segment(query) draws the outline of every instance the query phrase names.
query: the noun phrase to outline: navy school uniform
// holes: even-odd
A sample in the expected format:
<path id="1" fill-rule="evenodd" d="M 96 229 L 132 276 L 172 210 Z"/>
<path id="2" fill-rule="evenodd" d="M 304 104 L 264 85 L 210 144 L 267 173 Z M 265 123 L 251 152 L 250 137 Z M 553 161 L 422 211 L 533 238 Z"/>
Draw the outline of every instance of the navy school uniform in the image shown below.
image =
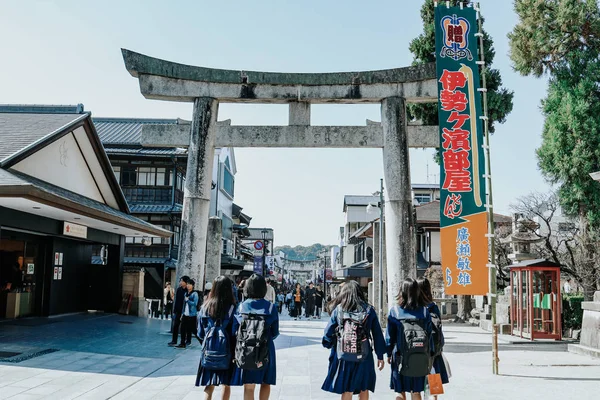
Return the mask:
<path id="1" fill-rule="evenodd" d="M 429 337 L 431 338 L 432 327 L 431 318 L 425 307 L 421 307 L 415 310 L 409 310 L 396 305 L 389 311 L 388 318 L 388 324 L 386 334 L 386 338 L 388 357 L 392 357 L 390 388 L 397 393 L 412 392 L 424 392 L 426 376 L 420 377 L 407 377 L 400 374 L 400 362 L 398 355 L 402 348 L 402 343 L 398 343 L 399 338 L 403 341 L 404 331 L 400 320 L 407 319 L 412 319 L 416 318 L 425 320 L 425 329 Z M 433 341 L 429 346 L 433 349 Z"/>
<path id="2" fill-rule="evenodd" d="M 240 304 L 236 313 L 233 326 L 234 331 L 236 333 L 242 321 L 242 314 L 252 313 L 262 315 L 266 315 L 266 324 L 269 325 L 269 337 L 268 341 L 269 351 L 269 362 L 267 366 L 260 370 L 245 370 L 237 368 L 234 372 L 233 380 L 242 384 L 263 384 L 276 385 L 276 355 L 274 343 L 274 339 L 279 336 L 279 317 L 277 308 L 270 301 L 263 299 L 248 299 Z"/>
<path id="3" fill-rule="evenodd" d="M 441 378 L 443 384 L 449 383 L 449 379 L 447 370 L 441 354 L 434 358 L 433 363 L 433 367 L 436 373 L 440 374 Z M 437 315 L 441 316 L 439 308 L 436 303 L 432 303 L 427 306 L 428 311 Z M 442 346 L 444 346 L 445 342 L 443 334 L 443 331 L 441 331 Z"/>
<path id="4" fill-rule="evenodd" d="M 336 336 L 336 330 L 338 326 L 338 320 L 337 316 L 338 312 L 337 307 L 333 312 L 324 333 L 322 341 L 323 346 L 331 349 L 329 360 L 329 364 L 328 373 L 322 386 L 322 390 L 338 394 L 342 394 L 346 392 L 351 392 L 355 394 L 368 390 L 374 393 L 376 381 L 375 365 L 372 351 L 366 359 L 360 362 L 351 362 L 338 359 L 337 355 Z M 386 349 L 383 333 L 375 311 L 372 307 L 368 306 L 369 310 L 365 327 L 366 331 L 370 333 L 371 339 L 371 344 L 377 356 L 378 360 L 383 360 Z"/>
<path id="5" fill-rule="evenodd" d="M 215 386 L 224 385 L 237 386 L 242 385 L 235 380 L 237 367 L 233 361 L 235 353 L 235 331 L 233 326 L 235 318 L 234 312 L 235 308 L 230 311 L 231 315 L 227 317 L 227 322 L 222 321 L 223 324 L 227 323 L 226 332 L 229 336 L 232 361 L 229 369 L 225 370 L 208 370 L 202 367 L 202 359 L 201 357 L 196 379 L 196 386 Z M 198 314 L 198 337 L 203 342 L 209 329 L 215 325 L 216 321 L 208 315 L 204 306 Z"/>

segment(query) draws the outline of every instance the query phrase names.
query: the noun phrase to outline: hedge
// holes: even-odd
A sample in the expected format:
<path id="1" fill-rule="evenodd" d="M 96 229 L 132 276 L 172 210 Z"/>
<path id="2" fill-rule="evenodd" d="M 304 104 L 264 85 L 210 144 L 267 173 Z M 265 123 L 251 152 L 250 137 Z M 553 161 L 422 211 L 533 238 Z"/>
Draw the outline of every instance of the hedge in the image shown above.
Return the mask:
<path id="1" fill-rule="evenodd" d="M 568 295 L 563 295 L 562 303 L 563 307 L 562 312 L 563 325 L 564 329 L 581 329 L 582 324 L 583 312 L 580 304 L 584 301 L 584 297 L 582 294 L 578 294 Z"/>

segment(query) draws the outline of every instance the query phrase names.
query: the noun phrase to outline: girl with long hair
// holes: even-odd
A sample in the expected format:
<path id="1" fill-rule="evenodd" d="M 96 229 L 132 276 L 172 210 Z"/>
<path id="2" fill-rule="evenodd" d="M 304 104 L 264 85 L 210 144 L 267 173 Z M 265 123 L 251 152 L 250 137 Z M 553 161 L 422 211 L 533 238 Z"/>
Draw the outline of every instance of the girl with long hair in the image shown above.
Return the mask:
<path id="1" fill-rule="evenodd" d="M 350 400 L 354 394 L 358 394 L 360 400 L 365 400 L 369 398 L 369 391 L 374 392 L 376 381 L 375 365 L 372 350 L 374 349 L 377 356 L 379 370 L 383 370 L 384 364 L 383 358 L 386 350 L 384 338 L 376 312 L 368 303 L 358 283 L 354 281 L 349 281 L 343 284 L 339 293 L 328 306 L 331 317 L 325 330 L 322 342 L 324 347 L 331 349 L 328 372 L 327 376 L 322 386 L 322 390 L 342 395 L 341 400 Z M 340 319 L 347 313 L 353 313 L 361 316 L 363 330 L 370 339 L 373 348 L 365 358 L 359 361 L 341 360 L 337 348 L 337 341 L 342 340 L 337 336 L 344 328 L 340 329 Z"/>
<path id="2" fill-rule="evenodd" d="M 403 283 L 399 295 L 397 296 L 398 304 L 391 308 L 388 315 L 388 323 L 386 335 L 388 362 L 391 366 L 391 381 L 390 386 L 397 394 L 396 400 L 406 400 L 406 392 L 411 393 L 411 400 L 422 400 L 421 392 L 425 390 L 425 380 L 429 370 L 425 375 L 417 377 L 412 377 L 406 376 L 401 373 L 401 361 L 403 354 L 404 328 L 402 320 L 421 320 L 428 338 L 431 338 L 432 327 L 431 324 L 431 318 L 423 302 L 419 285 L 415 280 L 408 278 Z"/>
<path id="3" fill-rule="evenodd" d="M 234 330 L 234 313 L 236 305 L 236 300 L 233 294 L 233 283 L 227 276 L 219 276 L 213 281 L 212 286 L 207 298 L 200 311 L 198 321 L 198 338 L 203 342 L 209 329 L 218 324 L 225 327 L 225 331 L 229 338 L 230 350 L 230 354 L 234 354 L 235 347 Z M 222 396 L 222 400 L 228 400 L 230 397 L 230 385 L 240 385 L 234 378 L 236 368 L 234 362 L 231 363 L 229 368 L 225 370 L 210 370 L 203 367 L 202 359 L 201 358 L 196 380 L 196 386 L 204 386 L 205 400 L 211 400 L 215 386 L 224 385 Z"/>
<path id="4" fill-rule="evenodd" d="M 276 385 L 276 354 L 274 341 L 279 335 L 279 314 L 274 304 L 264 298 L 267 292 L 267 283 L 263 276 L 254 274 L 246 281 L 244 293 L 246 300 L 239 305 L 234 322 L 234 331 L 238 332 L 238 328 L 243 324 L 245 317 L 261 315 L 265 322 L 265 328 L 268 332 L 267 347 L 268 345 L 268 362 L 259 369 L 236 369 L 236 375 L 235 380 L 244 385 L 244 400 L 254 400 L 255 385 L 260 384 L 259 396 L 260 400 L 266 400 L 270 397 L 271 385 Z"/>
<path id="5" fill-rule="evenodd" d="M 440 320 L 440 327 L 439 332 L 442 349 L 444 345 L 444 338 L 441 325 L 441 314 L 438 306 L 433 300 L 433 296 L 430 282 L 425 276 L 417 279 L 418 284 L 420 289 L 422 302 L 428 310 L 430 314 L 435 314 Z M 441 354 L 436 354 L 433 360 L 433 368 L 437 374 L 440 374 L 443 385 L 449 383 L 449 378 L 442 354 Z M 436 395 L 433 399 L 437 399 Z"/>

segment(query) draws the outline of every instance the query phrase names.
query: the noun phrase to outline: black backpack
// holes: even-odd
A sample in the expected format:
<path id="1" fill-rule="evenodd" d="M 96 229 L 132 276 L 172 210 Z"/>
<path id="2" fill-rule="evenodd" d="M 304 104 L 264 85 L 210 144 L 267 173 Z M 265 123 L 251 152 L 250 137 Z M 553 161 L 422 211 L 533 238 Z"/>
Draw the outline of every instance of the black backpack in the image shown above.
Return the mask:
<path id="1" fill-rule="evenodd" d="M 351 362 L 362 362 L 372 351 L 369 339 L 369 335 L 366 329 L 366 321 L 371 307 L 368 307 L 362 311 L 358 312 L 350 312 L 344 311 L 338 305 L 337 312 L 338 327 L 336 331 L 337 341 L 337 355 L 338 359 Z"/>
<path id="2" fill-rule="evenodd" d="M 242 321 L 238 329 L 237 334 L 235 352 L 235 362 L 238 367 L 245 370 L 260 370 L 267 366 L 269 362 L 269 348 L 268 343 L 270 326 L 266 322 L 267 317 L 271 314 L 273 307 L 272 302 L 269 308 L 268 315 L 252 313 L 241 313 Z"/>
<path id="3" fill-rule="evenodd" d="M 443 348 L 443 342 L 442 323 L 441 318 L 438 314 L 433 312 L 428 308 L 431 317 L 432 323 L 432 338 L 434 345 L 433 351 L 434 357 L 441 355 Z"/>
<path id="4" fill-rule="evenodd" d="M 397 318 L 400 322 L 403 328 L 397 342 L 400 349 L 400 374 L 407 377 L 425 377 L 431 372 L 432 362 L 430 344 L 430 338 L 426 331 L 425 327 L 426 319 L 414 318 L 401 319 Z M 424 309 L 426 317 L 428 310 Z"/>

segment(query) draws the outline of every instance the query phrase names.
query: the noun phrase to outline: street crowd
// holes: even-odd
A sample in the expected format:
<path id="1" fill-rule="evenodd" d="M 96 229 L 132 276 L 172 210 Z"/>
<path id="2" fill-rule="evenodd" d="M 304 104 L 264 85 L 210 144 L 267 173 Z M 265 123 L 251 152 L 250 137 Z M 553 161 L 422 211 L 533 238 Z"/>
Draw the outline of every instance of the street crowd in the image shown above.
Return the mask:
<path id="1" fill-rule="evenodd" d="M 302 307 L 306 318 L 320 318 L 324 301 L 323 290 L 311 283 L 303 289 L 299 283 L 288 293 L 277 292 L 271 283 L 261 275 L 255 274 L 237 284 L 225 276 L 220 276 L 206 285 L 204 294 L 194 290 L 195 282 L 186 276 L 182 277 L 173 300 L 172 340 L 169 345 L 183 350 L 191 345 L 193 336 L 197 338 L 202 350 L 195 385 L 204 387 L 205 399 L 211 400 L 216 386 L 223 385 L 222 399 L 230 399 L 231 386 L 244 386 L 244 400 L 254 400 L 256 385 L 260 385 L 259 400 L 267 400 L 270 396 L 271 386 L 276 384 L 276 353 L 274 343 L 279 334 L 279 317 L 284 305 L 293 318 L 302 318 Z M 368 302 L 359 284 L 351 280 L 343 283 L 335 296 L 326 302 L 325 309 L 330 317 L 322 339 L 323 346 L 330 350 L 328 371 L 322 387 L 324 391 L 339 394 L 342 400 L 350 400 L 355 393 L 362 400 L 369 399 L 369 392 L 375 392 L 376 368 L 383 370 L 386 358 L 390 368 L 390 387 L 396 394 L 398 400 L 420 400 L 425 390 L 435 397 L 443 392 L 443 384 L 449 383 L 450 367 L 443 353 L 444 340 L 439 309 L 433 301 L 430 283 L 425 277 L 415 280 L 408 278 L 401 286 L 397 297 L 398 303 L 389 310 L 385 335 L 382 329 L 376 311 Z M 376 366 L 373 351 L 378 359 Z"/>

